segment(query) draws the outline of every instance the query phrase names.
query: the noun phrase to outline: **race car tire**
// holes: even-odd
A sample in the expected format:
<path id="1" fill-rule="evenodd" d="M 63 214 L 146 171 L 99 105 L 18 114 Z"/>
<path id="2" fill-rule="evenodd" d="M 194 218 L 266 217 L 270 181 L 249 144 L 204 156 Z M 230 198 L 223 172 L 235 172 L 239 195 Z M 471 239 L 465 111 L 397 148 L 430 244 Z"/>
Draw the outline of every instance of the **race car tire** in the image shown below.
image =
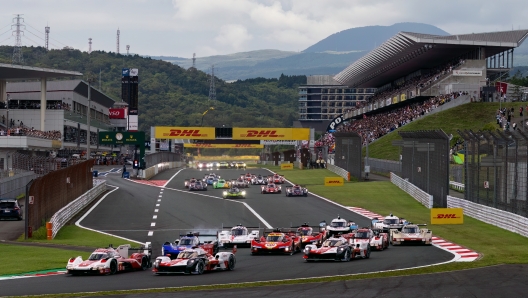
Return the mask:
<path id="1" fill-rule="evenodd" d="M 365 255 L 365 258 L 368 259 L 370 258 L 371 249 L 370 245 L 371 244 L 367 245 L 367 251 Z"/>
<path id="2" fill-rule="evenodd" d="M 351 254 L 350 249 L 346 249 L 344 254 L 343 259 L 340 260 L 344 262 L 349 262 L 351 258 Z"/>
<path id="3" fill-rule="evenodd" d="M 149 262 L 147 257 L 145 255 L 143 258 L 142 256 L 141 266 L 141 270 L 144 271 L 148 269 L 149 267 Z"/>
<path id="4" fill-rule="evenodd" d="M 236 262 L 234 257 L 235 256 L 231 255 L 228 260 L 227 269 L 227 270 L 231 271 L 234 270 Z"/>
<path id="5" fill-rule="evenodd" d="M 113 260 L 112 260 L 110 264 L 110 273 L 108 274 L 113 275 L 117 273 L 117 261 Z"/>
<path id="6" fill-rule="evenodd" d="M 204 263 L 201 259 L 200 262 L 199 260 L 195 267 L 195 272 L 193 273 L 199 275 L 203 274 L 205 267 Z"/>

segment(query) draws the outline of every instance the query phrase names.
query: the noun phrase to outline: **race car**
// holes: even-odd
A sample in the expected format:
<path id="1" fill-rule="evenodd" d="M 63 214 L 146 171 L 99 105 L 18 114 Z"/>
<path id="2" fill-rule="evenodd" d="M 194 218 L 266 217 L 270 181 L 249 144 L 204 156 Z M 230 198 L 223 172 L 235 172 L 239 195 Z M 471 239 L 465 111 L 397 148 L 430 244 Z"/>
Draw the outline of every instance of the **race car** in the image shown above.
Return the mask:
<path id="1" fill-rule="evenodd" d="M 218 188 L 230 188 L 231 183 L 230 182 L 225 180 L 226 179 L 217 179 L 219 180 L 213 183 L 213 188 L 217 189 Z"/>
<path id="2" fill-rule="evenodd" d="M 251 241 L 259 238 L 259 230 L 252 230 L 249 232 L 248 228 L 258 229 L 258 227 L 245 227 L 240 224 L 234 227 L 223 227 L 226 228 L 232 228 L 229 230 L 224 230 L 219 233 L 219 240 L 223 247 L 231 247 L 235 245 L 238 247 L 251 247 Z"/>
<path id="3" fill-rule="evenodd" d="M 245 198 L 246 194 L 246 191 L 243 191 L 238 188 L 239 187 L 233 186 L 228 190 L 223 191 L 223 197 L 224 199 L 231 198 Z"/>
<path id="4" fill-rule="evenodd" d="M 197 163 L 196 164 L 196 168 L 202 170 L 206 169 L 208 164 L 204 162 L 199 162 Z"/>
<path id="5" fill-rule="evenodd" d="M 190 185 L 195 183 L 196 181 L 200 181 L 199 180 L 195 178 L 190 178 L 192 179 L 185 179 L 184 182 L 185 188 L 189 188 Z"/>
<path id="6" fill-rule="evenodd" d="M 331 225 L 329 225 L 325 227 L 329 236 L 336 235 L 340 233 L 345 234 L 345 233 L 349 233 L 357 229 L 358 228 L 356 224 L 352 221 L 348 221 L 344 219 L 342 219 L 338 214 L 338 217 L 332 220 L 330 224 Z M 327 222 L 323 221 L 322 220 L 321 225 L 325 225 L 326 223 Z"/>
<path id="7" fill-rule="evenodd" d="M 314 244 L 305 245 L 307 246 L 303 249 L 304 255 L 303 257 L 307 262 L 323 260 L 334 261 L 343 261 L 347 262 L 351 260 L 353 253 L 353 247 L 349 244 L 349 239 L 341 235 L 337 236 L 331 237 L 324 241 L 320 247 Z"/>
<path id="8" fill-rule="evenodd" d="M 216 180 L 217 182 L 219 178 L 217 176 L 213 175 L 206 175 L 206 178 L 205 176 L 204 181 L 209 185 L 213 185 Z"/>
<path id="9" fill-rule="evenodd" d="M 207 250 L 211 250 L 212 255 L 213 254 L 219 251 L 219 247 L 218 238 L 216 234 L 204 234 L 200 235 L 199 233 L 187 233 L 189 234 L 180 235 L 180 239 L 175 240 L 174 243 L 166 242 L 163 244 L 161 254 L 172 258 L 176 258 L 181 251 L 195 247 L 200 247 Z M 211 239 L 201 243 L 199 236 L 205 239 Z"/>
<path id="10" fill-rule="evenodd" d="M 253 175 L 251 173 L 247 173 L 244 175 L 242 175 L 242 178 L 249 183 L 251 183 L 251 182 Z"/>
<path id="11" fill-rule="evenodd" d="M 246 163 L 242 162 L 236 162 L 235 167 L 238 169 L 246 169 Z"/>
<path id="12" fill-rule="evenodd" d="M 243 176 L 242 176 L 237 179 L 232 181 L 232 185 L 234 185 L 240 188 L 245 188 L 249 187 L 249 183 L 250 184 L 247 180 L 245 180 Z"/>
<path id="13" fill-rule="evenodd" d="M 395 216 L 391 213 L 388 217 L 387 215 L 383 220 L 381 220 L 377 218 L 373 218 L 371 224 L 371 228 L 376 230 L 380 230 L 388 234 L 391 229 L 396 229 L 401 230 L 401 229 L 407 222 L 405 219 Z"/>
<path id="14" fill-rule="evenodd" d="M 224 161 L 225 162 L 219 162 L 218 167 L 218 168 L 222 169 L 226 169 L 229 168 L 229 164 L 228 163 Z"/>
<path id="15" fill-rule="evenodd" d="M 267 179 L 267 178 L 261 175 L 256 176 L 252 177 L 251 183 L 254 185 L 266 185 L 268 180 Z"/>
<path id="16" fill-rule="evenodd" d="M 161 256 L 156 258 L 154 265 L 153 272 L 157 275 L 173 274 L 177 273 L 190 274 L 202 274 L 206 271 L 230 271 L 234 270 L 236 262 L 234 251 L 232 252 L 218 252 L 214 253 L 207 249 L 200 247 L 188 248 L 178 254 L 176 258 L 171 258 L 167 256 Z"/>
<path id="17" fill-rule="evenodd" d="M 382 250 L 388 247 L 388 233 L 378 233 L 378 235 L 369 228 L 361 228 L 354 232 L 354 236 L 351 240 L 352 245 L 357 246 L 359 243 L 361 247 L 365 243 L 369 244 L 371 249 Z"/>
<path id="18" fill-rule="evenodd" d="M 97 249 L 91 254 L 87 260 L 83 260 L 81 256 L 74 258 L 70 258 L 66 266 L 67 273 L 73 275 L 104 274 L 115 274 L 119 272 L 138 270 L 145 270 L 151 267 L 151 259 L 150 261 L 152 251 L 150 245 L 139 248 L 133 248 L 128 244 L 118 246 L 115 250 L 111 245 L 107 248 L 101 248 Z M 128 251 L 138 251 L 129 256 Z"/>
<path id="19" fill-rule="evenodd" d="M 269 183 L 266 185 L 261 186 L 261 192 L 262 194 L 273 193 L 281 193 L 281 186 L 277 185 L 273 183 Z"/>
<path id="20" fill-rule="evenodd" d="M 190 191 L 195 190 L 207 190 L 207 183 L 203 181 L 197 180 L 196 182 L 189 184 L 189 189 Z"/>
<path id="21" fill-rule="evenodd" d="M 301 247 L 304 247 L 309 244 L 321 244 L 326 238 L 327 233 L 325 227 L 320 225 L 319 227 L 314 227 L 310 226 L 306 223 L 304 223 L 304 224 L 298 227 L 297 228 L 297 233 L 301 238 Z M 318 232 L 314 232 L 314 228 L 318 229 Z"/>
<path id="22" fill-rule="evenodd" d="M 278 184 L 282 184 L 285 183 L 285 179 L 284 176 L 276 174 L 268 176 L 268 181 L 274 183 Z"/>
<path id="23" fill-rule="evenodd" d="M 397 245 L 413 243 L 420 244 L 428 245 L 432 245 L 432 231 L 426 228 L 420 228 L 420 226 L 426 226 L 426 224 L 417 224 L 407 223 L 402 227 L 401 231 L 397 229 L 390 229 L 390 243 L 393 245 Z"/>
<path id="24" fill-rule="evenodd" d="M 294 232 L 283 232 L 279 229 L 275 229 L 265 237 L 263 236 L 259 239 L 253 239 L 251 242 L 251 254 L 254 255 L 264 253 L 277 253 L 293 255 L 295 253 L 301 251 L 301 238 Z"/>
<path id="25" fill-rule="evenodd" d="M 286 187 L 286 196 L 292 197 L 293 196 L 302 196 L 306 197 L 308 195 L 308 191 L 307 188 L 299 186 L 300 185 L 295 185 L 291 187 Z"/>

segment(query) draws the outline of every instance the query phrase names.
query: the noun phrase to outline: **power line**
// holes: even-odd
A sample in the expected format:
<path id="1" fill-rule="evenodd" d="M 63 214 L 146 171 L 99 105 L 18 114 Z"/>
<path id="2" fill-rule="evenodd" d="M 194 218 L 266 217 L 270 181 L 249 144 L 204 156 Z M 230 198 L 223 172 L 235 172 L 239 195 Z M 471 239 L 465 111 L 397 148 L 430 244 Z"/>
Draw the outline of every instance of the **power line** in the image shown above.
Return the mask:
<path id="1" fill-rule="evenodd" d="M 39 38 L 43 40 L 45 39 L 37 35 L 26 29 L 26 31 L 30 33 L 38 38 Z"/>
<path id="2" fill-rule="evenodd" d="M 8 37 L 7 39 L 0 41 L 0 44 L 3 43 L 3 42 L 8 40 L 11 39 L 12 36 Z"/>
<path id="3" fill-rule="evenodd" d="M 0 36 L 8 32 L 12 32 L 12 30 L 10 29 L 0 34 Z"/>

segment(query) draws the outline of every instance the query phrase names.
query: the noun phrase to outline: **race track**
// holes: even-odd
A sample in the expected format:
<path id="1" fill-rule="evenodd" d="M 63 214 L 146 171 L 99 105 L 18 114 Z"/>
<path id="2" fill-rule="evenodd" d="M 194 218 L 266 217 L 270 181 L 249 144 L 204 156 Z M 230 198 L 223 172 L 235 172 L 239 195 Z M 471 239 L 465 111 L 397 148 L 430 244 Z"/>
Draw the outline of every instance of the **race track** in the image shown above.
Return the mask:
<path id="1" fill-rule="evenodd" d="M 329 222 L 339 214 L 343 218 L 355 221 L 359 226 L 368 226 L 371 222 L 364 217 L 312 195 L 305 197 L 287 197 L 283 194 L 260 194 L 260 186 L 250 186 L 246 199 L 226 200 L 221 198 L 222 190 L 211 188 L 202 192 L 187 192 L 184 187 L 184 179 L 193 177 L 202 178 L 206 172 L 192 169 L 186 169 L 180 171 L 164 188 L 145 185 L 122 179 L 117 173 L 105 176 L 109 184 L 119 188 L 105 198 L 80 224 L 88 228 L 95 229 L 144 243 L 151 242 L 153 246 L 153 260 L 161 251 L 161 245 L 167 241 L 174 241 L 182 233 L 205 229 L 216 231 L 223 226 L 241 225 L 266 227 L 266 221 L 270 226 L 288 228 L 292 225 L 299 225 L 305 222 L 316 225 L 322 220 Z M 372 253 L 370 259 L 354 260 L 348 263 L 334 262 L 305 263 L 300 253 L 291 256 L 281 255 L 251 256 L 248 248 L 240 248 L 236 254 L 237 260 L 236 269 L 231 272 L 215 272 L 197 276 L 156 276 L 150 271 L 125 273 L 112 276 L 77 276 L 61 275 L 45 277 L 7 280 L 0 281 L 3 295 L 28 295 L 102 291 L 219 284 L 314 277 L 382 271 L 434 264 L 451 260 L 454 255 L 433 246 L 391 246 L 388 250 Z M 213 171 L 227 179 L 236 178 L 246 171 L 227 169 Z M 180 170 L 170 170 L 158 175 L 152 180 L 168 180 Z M 268 175 L 269 171 L 262 169 L 249 169 L 245 172 Z M 123 243 L 113 243 L 114 247 L 128 242 L 124 239 Z M 246 203 L 253 211 L 240 202 Z M 69 256 L 65 256 L 65 265 Z"/>

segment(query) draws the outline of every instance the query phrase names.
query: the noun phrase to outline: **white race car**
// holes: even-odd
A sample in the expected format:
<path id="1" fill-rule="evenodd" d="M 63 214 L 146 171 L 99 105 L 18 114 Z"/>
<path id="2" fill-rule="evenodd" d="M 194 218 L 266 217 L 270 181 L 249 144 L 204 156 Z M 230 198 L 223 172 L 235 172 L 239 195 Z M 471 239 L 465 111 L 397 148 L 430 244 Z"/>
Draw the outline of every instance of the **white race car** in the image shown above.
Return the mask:
<path id="1" fill-rule="evenodd" d="M 391 229 L 390 234 L 390 243 L 393 245 L 397 245 L 413 243 L 420 244 L 428 245 L 432 245 L 432 231 L 426 228 L 420 228 L 420 226 L 426 226 L 426 224 L 415 224 L 409 223 L 404 225 L 401 231 L 396 229 Z"/>
<path id="2" fill-rule="evenodd" d="M 352 221 L 348 221 L 338 216 L 338 217 L 332 220 L 330 224 L 331 225 L 326 226 L 326 222 L 324 221 L 320 223 L 321 227 L 325 226 L 327 227 L 325 227 L 329 236 L 340 234 L 346 234 L 351 232 L 357 229 L 357 225 Z"/>
<path id="3" fill-rule="evenodd" d="M 219 233 L 219 240 L 221 244 L 225 247 L 231 247 L 237 244 L 237 247 L 241 247 L 245 246 L 250 247 L 251 245 L 251 241 L 259 238 L 259 230 L 252 230 L 249 232 L 248 228 L 243 226 L 239 224 L 233 228 L 232 226 L 230 230 L 224 230 Z M 249 228 L 253 228 L 257 229 L 259 228 L 253 227 L 249 227 Z M 229 228 L 228 226 L 224 228 Z"/>
<path id="4" fill-rule="evenodd" d="M 232 181 L 232 185 L 234 185 L 239 188 L 248 188 L 250 184 L 250 182 L 244 179 L 244 176 L 242 176 L 237 179 Z"/>
<path id="5" fill-rule="evenodd" d="M 386 233 L 390 233 L 388 232 L 392 229 L 402 230 L 401 229 L 407 222 L 405 219 L 394 216 L 392 213 L 388 216 L 387 216 L 382 220 L 375 218 L 372 219 L 371 228 L 374 230 L 379 230 Z"/>
<path id="6" fill-rule="evenodd" d="M 370 249 L 383 250 L 389 246 L 388 237 L 388 233 L 379 233 L 377 234 L 368 228 L 360 228 L 354 233 L 354 237 L 351 241 L 354 247 L 360 244 L 361 247 L 364 243 L 368 243 L 370 245 Z"/>
<path id="7" fill-rule="evenodd" d="M 252 177 L 252 179 L 251 183 L 254 185 L 266 185 L 268 181 L 267 177 L 261 176 L 263 175 L 260 175 Z"/>

